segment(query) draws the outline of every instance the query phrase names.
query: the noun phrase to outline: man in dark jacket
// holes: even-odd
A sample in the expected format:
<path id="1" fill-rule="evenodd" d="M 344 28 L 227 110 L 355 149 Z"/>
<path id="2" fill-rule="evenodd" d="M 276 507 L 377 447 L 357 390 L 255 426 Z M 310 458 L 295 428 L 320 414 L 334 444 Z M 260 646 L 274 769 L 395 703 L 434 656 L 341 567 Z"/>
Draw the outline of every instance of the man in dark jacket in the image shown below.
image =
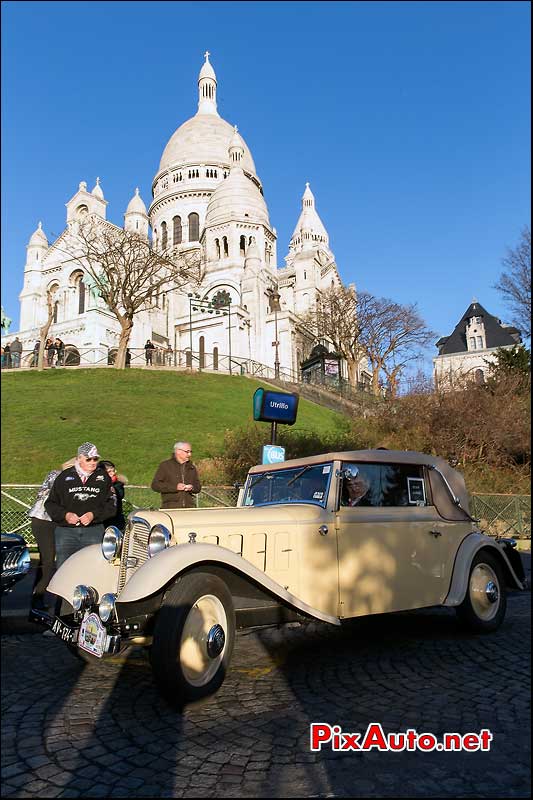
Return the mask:
<path id="1" fill-rule="evenodd" d="M 192 452 L 191 444 L 187 442 L 177 442 L 174 446 L 174 457 L 160 463 L 151 485 L 153 491 L 161 493 L 162 508 L 191 508 L 195 506 L 194 494 L 198 494 L 201 490 L 201 485 L 197 470 L 190 460 Z"/>
<path id="2" fill-rule="evenodd" d="M 100 458 L 96 446 L 88 441 L 79 447 L 75 465 L 61 472 L 55 480 L 45 505 L 46 511 L 56 524 L 55 532 L 57 568 L 72 554 L 83 547 L 101 542 L 104 532 L 103 522 L 116 514 L 116 500 L 112 488 L 111 480 L 105 470 L 100 468 L 98 464 Z"/>

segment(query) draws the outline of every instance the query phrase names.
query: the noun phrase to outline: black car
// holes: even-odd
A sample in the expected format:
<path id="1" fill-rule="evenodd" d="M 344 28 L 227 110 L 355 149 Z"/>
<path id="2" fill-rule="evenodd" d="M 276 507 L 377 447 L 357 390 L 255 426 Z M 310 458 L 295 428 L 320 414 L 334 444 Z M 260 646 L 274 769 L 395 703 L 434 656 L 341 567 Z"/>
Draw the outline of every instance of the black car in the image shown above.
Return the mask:
<path id="1" fill-rule="evenodd" d="M 16 582 L 23 578 L 30 571 L 30 554 L 24 538 L 18 534 L 14 533 L 7 533 L 1 532 L 1 539 L 2 570 L 1 577 L 1 593 L 3 594 L 10 591 Z"/>

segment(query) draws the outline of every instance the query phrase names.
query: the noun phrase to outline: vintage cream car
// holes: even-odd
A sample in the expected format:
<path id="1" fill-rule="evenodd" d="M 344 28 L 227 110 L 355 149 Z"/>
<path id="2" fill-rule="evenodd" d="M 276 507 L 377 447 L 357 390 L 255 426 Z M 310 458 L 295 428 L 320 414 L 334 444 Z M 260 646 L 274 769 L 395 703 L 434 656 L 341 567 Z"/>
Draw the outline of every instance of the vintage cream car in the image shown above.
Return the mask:
<path id="1" fill-rule="evenodd" d="M 442 605 L 456 608 L 461 620 L 478 632 L 494 631 L 502 622 L 506 608 L 506 587 L 524 589 L 524 574 L 520 558 L 510 541 L 497 541 L 480 533 L 469 512 L 468 496 L 462 475 L 441 459 L 414 452 L 367 450 L 315 456 L 251 469 L 236 507 L 174 510 L 140 510 L 130 516 L 124 535 L 115 528 L 107 528 L 102 545 L 92 545 L 71 556 L 53 577 L 48 589 L 64 599 L 61 615 L 42 619 L 81 656 L 94 660 L 133 644 L 149 646 L 153 671 L 160 690 L 172 703 L 210 694 L 220 686 L 230 663 L 236 628 L 314 618 L 337 626 L 348 618 Z"/>

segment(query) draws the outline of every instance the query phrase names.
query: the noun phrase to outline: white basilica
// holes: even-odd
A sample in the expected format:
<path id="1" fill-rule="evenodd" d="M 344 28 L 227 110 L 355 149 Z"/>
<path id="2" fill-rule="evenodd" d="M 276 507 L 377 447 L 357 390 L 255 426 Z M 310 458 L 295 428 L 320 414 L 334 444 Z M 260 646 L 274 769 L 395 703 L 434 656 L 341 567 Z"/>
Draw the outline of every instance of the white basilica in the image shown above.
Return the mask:
<path id="1" fill-rule="evenodd" d="M 276 229 L 272 226 L 252 155 L 240 133 L 217 113 L 217 79 L 207 52 L 198 79 L 198 111 L 174 132 L 164 150 L 152 186 L 152 200 L 148 211 L 137 188 L 124 213 L 124 228 L 152 238 L 152 246 L 162 251 L 194 245 L 201 249 L 204 271 L 201 286 L 162 294 L 151 308 L 136 315 L 130 346 L 134 357 L 132 366 L 145 364 L 142 349 L 148 338 L 162 349 L 173 348 L 177 363 L 227 371 L 231 357 L 232 371 L 254 371 L 258 365 L 279 366 L 281 373 L 296 375 L 314 343 L 302 327 L 301 316 L 315 304 L 317 297 L 325 288 L 341 284 L 328 236 L 315 207 L 315 199 L 307 183 L 303 195 L 301 213 L 292 234 L 284 267 L 278 269 Z M 106 364 L 116 350 L 120 330 L 118 322 L 87 283 L 82 271 L 68 258 L 69 227 L 86 214 L 105 221 L 107 202 L 98 178 L 91 192 L 84 181 L 67 204 L 66 229 L 50 244 L 40 222 L 28 243 L 21 302 L 20 330 L 3 337 L 4 342 L 19 336 L 25 351 L 30 351 L 47 316 L 46 293 L 54 288 L 54 314 L 50 337 L 60 337 L 67 347 L 67 364 Z M 272 292 L 279 295 L 279 306 L 272 302 Z M 225 303 L 225 313 L 213 309 Z"/>

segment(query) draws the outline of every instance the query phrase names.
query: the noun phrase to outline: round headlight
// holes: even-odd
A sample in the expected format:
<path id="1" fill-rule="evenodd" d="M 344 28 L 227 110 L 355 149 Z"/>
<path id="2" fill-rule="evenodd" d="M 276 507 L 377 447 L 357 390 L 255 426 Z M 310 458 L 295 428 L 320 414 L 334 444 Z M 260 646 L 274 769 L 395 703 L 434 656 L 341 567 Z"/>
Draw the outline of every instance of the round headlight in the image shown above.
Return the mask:
<path id="1" fill-rule="evenodd" d="M 83 585 L 79 585 L 74 588 L 72 604 L 75 611 L 84 610 L 97 602 L 98 598 L 96 590 L 92 587 Z"/>
<path id="2" fill-rule="evenodd" d="M 108 526 L 105 530 L 101 546 L 103 555 L 106 560 L 111 561 L 119 555 L 122 544 L 123 534 L 116 526 Z"/>
<path id="3" fill-rule="evenodd" d="M 102 596 L 99 605 L 99 616 L 102 622 L 107 622 L 110 618 L 113 613 L 115 607 L 116 595 L 112 593 L 107 593 Z"/>
<path id="4" fill-rule="evenodd" d="M 171 536 L 170 532 L 163 524 L 157 524 L 151 529 L 148 541 L 148 551 L 149 557 L 152 557 L 161 551 L 169 547 Z"/>

